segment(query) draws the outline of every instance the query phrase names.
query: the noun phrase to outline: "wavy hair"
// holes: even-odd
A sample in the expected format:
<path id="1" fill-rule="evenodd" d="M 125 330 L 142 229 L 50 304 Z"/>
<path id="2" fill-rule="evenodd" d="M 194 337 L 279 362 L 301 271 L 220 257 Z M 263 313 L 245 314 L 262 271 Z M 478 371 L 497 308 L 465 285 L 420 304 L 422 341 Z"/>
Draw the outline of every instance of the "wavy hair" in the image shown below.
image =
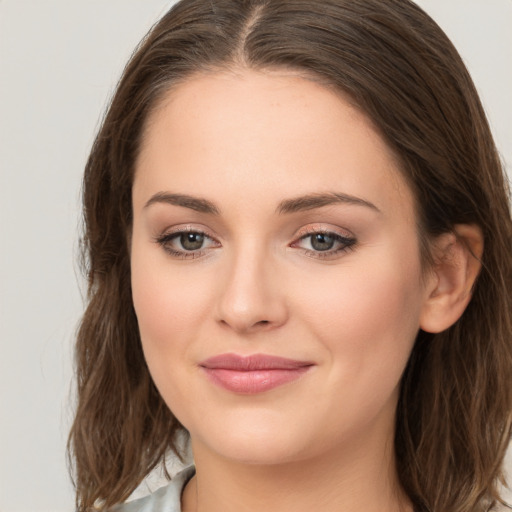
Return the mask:
<path id="1" fill-rule="evenodd" d="M 511 434 L 512 398 L 512 229 L 508 185 L 480 100 L 463 62 L 448 38 L 429 16 L 410 0 L 181 0 L 147 34 L 127 64 L 94 143 L 86 165 L 83 186 L 83 254 L 89 297 L 76 339 L 77 410 L 67 446 L 73 467 L 78 510 L 103 509 L 126 499 L 146 475 L 172 452 L 178 453 L 176 437 L 183 429 L 154 387 L 143 356 L 130 285 L 129 237 L 132 215 L 131 195 L 134 167 L 146 121 L 167 91 L 196 74 L 239 67 L 254 69 L 288 68 L 300 71 L 347 95 L 373 122 L 401 162 L 401 171 L 415 194 L 419 231 L 426 266 L 429 261 L 429 241 L 459 224 L 477 224 L 482 230 L 485 244 L 481 272 L 474 287 L 473 298 L 461 318 L 449 329 L 436 335 L 420 331 L 402 380 L 396 419 L 395 452 L 400 483 L 418 512 L 475 512 L 488 509 L 499 501 L 499 483 L 503 481 L 503 459 Z"/>

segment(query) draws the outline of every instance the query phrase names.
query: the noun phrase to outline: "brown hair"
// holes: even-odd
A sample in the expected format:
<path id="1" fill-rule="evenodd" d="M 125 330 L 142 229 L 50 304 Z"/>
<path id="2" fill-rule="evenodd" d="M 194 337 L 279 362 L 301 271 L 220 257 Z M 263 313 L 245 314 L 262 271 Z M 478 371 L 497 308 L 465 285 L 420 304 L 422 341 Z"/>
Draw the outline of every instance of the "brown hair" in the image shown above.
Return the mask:
<path id="1" fill-rule="evenodd" d="M 481 270 L 471 302 L 460 320 L 447 331 L 433 335 L 420 331 L 403 378 L 397 413 L 395 448 L 400 483 L 418 511 L 443 512 L 479 512 L 497 501 L 504 454 L 511 434 L 512 392 L 512 226 L 506 181 L 481 103 L 463 62 L 443 31 L 417 6 L 409 0 L 181 0 L 153 27 L 128 63 L 93 146 L 85 171 L 83 194 L 85 225 L 83 248 L 89 287 L 88 304 L 77 335 L 76 353 L 78 405 L 69 440 L 70 456 L 74 463 L 78 511 L 89 510 L 96 502 L 105 507 L 126 499 L 143 478 L 172 451 L 176 452 L 176 434 L 183 430 L 156 391 L 144 360 L 131 296 L 128 239 L 131 223 L 131 192 L 134 168 L 145 122 L 169 88 L 197 73 L 239 66 L 255 69 L 288 68 L 300 70 L 347 94 L 374 123 L 400 159 L 402 170 L 416 197 L 420 238 L 427 241 L 461 223 L 476 224 L 483 230 L 485 246 Z"/>

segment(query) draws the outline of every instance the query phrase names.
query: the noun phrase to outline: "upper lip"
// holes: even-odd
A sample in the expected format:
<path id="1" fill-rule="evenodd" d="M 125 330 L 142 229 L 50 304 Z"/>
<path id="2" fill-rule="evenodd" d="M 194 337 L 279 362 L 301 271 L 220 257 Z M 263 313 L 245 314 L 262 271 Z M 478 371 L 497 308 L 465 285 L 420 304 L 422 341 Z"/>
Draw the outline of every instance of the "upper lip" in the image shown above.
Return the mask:
<path id="1" fill-rule="evenodd" d="M 209 369 L 223 369 L 237 371 L 279 370 L 294 370 L 314 365 L 311 361 L 297 360 L 276 356 L 264 354 L 256 354 L 245 356 L 230 353 L 218 355 L 207 359 L 201 362 L 199 366 Z"/>

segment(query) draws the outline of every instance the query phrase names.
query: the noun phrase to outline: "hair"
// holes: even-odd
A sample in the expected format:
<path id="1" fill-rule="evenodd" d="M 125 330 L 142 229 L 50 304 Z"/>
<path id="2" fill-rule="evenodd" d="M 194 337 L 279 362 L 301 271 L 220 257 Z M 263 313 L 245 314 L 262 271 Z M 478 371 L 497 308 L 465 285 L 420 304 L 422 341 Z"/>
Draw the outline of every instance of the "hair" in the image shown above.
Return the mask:
<path id="1" fill-rule="evenodd" d="M 420 331 L 403 376 L 396 416 L 395 454 L 399 481 L 418 512 L 471 512 L 485 510 L 500 502 L 499 485 L 504 482 L 503 459 L 511 434 L 512 402 L 512 229 L 508 185 L 480 100 L 465 66 L 449 39 L 429 16 L 408 0 L 182 0 L 163 16 L 142 41 L 124 71 L 88 158 L 83 185 L 84 227 L 83 262 L 88 281 L 88 300 L 76 340 L 77 410 L 67 446 L 73 467 L 78 510 L 103 509 L 126 499 L 149 472 L 164 461 L 169 452 L 180 456 L 176 438 L 184 429 L 164 403 L 152 381 L 144 358 L 131 294 L 129 244 L 132 215 L 131 193 L 135 165 L 146 123 L 163 98 L 176 85 L 199 74 L 242 68 L 257 70 L 290 69 L 315 78 L 347 96 L 370 118 L 399 159 L 400 169 L 415 195 L 419 236 L 425 258 L 429 262 L 429 241 L 461 224 L 479 225 L 484 237 L 482 268 L 466 311 L 452 327 L 436 335 Z"/>

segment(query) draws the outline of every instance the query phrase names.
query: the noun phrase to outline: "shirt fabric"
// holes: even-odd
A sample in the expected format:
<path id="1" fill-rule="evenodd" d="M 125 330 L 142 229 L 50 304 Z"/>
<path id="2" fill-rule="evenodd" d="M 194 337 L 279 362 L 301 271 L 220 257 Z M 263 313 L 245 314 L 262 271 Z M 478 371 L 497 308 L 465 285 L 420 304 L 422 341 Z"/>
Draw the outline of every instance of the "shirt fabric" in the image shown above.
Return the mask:
<path id="1" fill-rule="evenodd" d="M 130 502 L 119 504 L 110 509 L 109 512 L 181 512 L 181 496 L 183 489 L 188 481 L 195 475 L 195 467 L 192 465 L 185 468 L 172 478 L 171 482 L 167 485 L 160 488 L 151 494 L 142 498 L 134 500 Z"/>

